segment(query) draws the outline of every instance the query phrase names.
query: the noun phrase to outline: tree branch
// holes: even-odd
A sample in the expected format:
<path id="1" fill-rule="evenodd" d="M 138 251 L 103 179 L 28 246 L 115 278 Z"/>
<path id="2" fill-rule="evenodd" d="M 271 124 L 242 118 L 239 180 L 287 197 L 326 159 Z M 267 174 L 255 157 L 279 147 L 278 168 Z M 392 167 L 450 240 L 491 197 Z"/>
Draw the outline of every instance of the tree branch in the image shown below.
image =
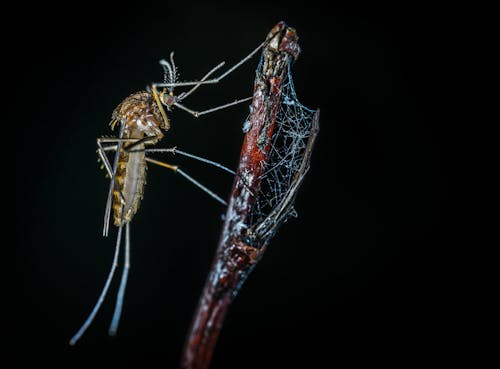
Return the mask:
<path id="1" fill-rule="evenodd" d="M 302 159 L 294 174 L 287 183 L 282 185 L 286 187 L 278 200 L 268 212 L 261 214 L 259 208 L 259 200 L 267 196 L 261 184 L 269 168 L 277 163 L 272 163 L 272 148 L 280 128 L 277 116 L 284 103 L 282 93 L 289 71 L 289 64 L 297 58 L 300 52 L 296 31 L 280 21 L 268 34 L 259 67 L 256 74 L 251 112 L 248 121 L 250 127 L 244 138 L 237 175 L 234 182 L 219 244 L 186 341 L 180 366 L 185 369 L 205 369 L 209 366 L 218 336 L 229 306 L 247 277 L 263 255 L 268 244 L 281 224 L 286 221 L 293 211 L 293 205 L 298 190 L 308 169 L 312 150 L 319 128 L 319 110 L 312 112 L 312 121 L 306 137 L 305 146 L 301 153 Z"/>

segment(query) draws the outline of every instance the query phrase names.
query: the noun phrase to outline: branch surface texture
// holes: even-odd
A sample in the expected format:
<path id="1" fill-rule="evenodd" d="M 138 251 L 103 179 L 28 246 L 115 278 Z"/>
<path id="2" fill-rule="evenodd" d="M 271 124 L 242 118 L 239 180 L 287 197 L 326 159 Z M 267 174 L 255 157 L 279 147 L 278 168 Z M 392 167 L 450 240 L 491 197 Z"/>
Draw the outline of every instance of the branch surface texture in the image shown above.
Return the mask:
<path id="1" fill-rule="evenodd" d="M 296 96 L 290 72 L 290 65 L 300 54 L 297 33 L 281 21 L 269 32 L 256 73 L 253 98 L 249 116 L 244 125 L 245 135 L 242 147 L 239 166 L 232 189 L 218 247 L 186 340 L 181 362 L 181 369 L 204 369 L 208 368 L 228 308 L 246 279 L 263 255 L 270 241 L 280 226 L 292 216 L 297 216 L 293 207 L 297 192 L 309 168 L 311 153 L 319 128 L 319 110 L 311 110 L 301 105 Z"/>

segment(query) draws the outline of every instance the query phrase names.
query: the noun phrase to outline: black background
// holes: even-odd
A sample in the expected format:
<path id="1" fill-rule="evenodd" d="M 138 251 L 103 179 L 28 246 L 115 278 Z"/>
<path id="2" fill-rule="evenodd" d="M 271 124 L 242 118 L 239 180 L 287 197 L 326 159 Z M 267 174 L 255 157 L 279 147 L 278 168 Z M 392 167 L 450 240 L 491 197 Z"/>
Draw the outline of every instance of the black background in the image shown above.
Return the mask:
<path id="1" fill-rule="evenodd" d="M 18 196 L 16 261 L 15 332 L 12 341 L 18 367 L 34 357 L 39 363 L 77 367 L 99 366 L 108 368 L 177 367 L 184 339 L 215 249 L 222 223 L 223 207 L 179 177 L 158 167 L 150 167 L 144 200 L 132 226 L 132 267 L 121 326 L 117 337 L 106 336 L 116 290 L 116 283 L 95 322 L 75 348 L 67 342 L 84 320 L 100 292 L 112 258 L 115 237 L 100 237 L 108 183 L 96 162 L 95 137 L 111 134 L 108 124 L 112 110 L 125 96 L 163 78 L 158 61 L 174 50 L 182 80 L 196 79 L 224 59 L 230 66 L 256 47 L 280 19 L 297 29 L 303 53 L 293 67 L 296 91 L 304 106 L 321 108 L 321 130 L 312 159 L 312 168 L 297 199 L 298 218 L 285 224 L 230 309 L 214 356 L 212 368 L 227 368 L 344 367 L 361 363 L 393 366 L 464 359 L 465 352 L 457 348 L 464 339 L 462 303 L 458 293 L 464 280 L 457 256 L 463 229 L 462 181 L 463 146 L 460 125 L 456 122 L 457 56 L 462 24 L 452 8 L 419 2 L 409 6 L 327 6 L 309 2 L 295 4 L 258 4 L 142 3 L 106 9 L 101 6 L 42 6 L 23 9 L 23 20 L 13 39 L 20 71 L 17 77 L 16 135 L 22 138 L 16 158 Z M 246 104 L 197 119 L 179 110 L 170 113 L 172 128 L 161 142 L 236 168 L 242 139 L 241 125 L 248 113 Z M 216 86 L 201 87 L 185 104 L 199 110 L 251 94 L 257 57 Z M 189 173 L 226 198 L 233 180 L 229 175 L 189 160 L 164 156 L 162 160 L 179 163 Z"/>

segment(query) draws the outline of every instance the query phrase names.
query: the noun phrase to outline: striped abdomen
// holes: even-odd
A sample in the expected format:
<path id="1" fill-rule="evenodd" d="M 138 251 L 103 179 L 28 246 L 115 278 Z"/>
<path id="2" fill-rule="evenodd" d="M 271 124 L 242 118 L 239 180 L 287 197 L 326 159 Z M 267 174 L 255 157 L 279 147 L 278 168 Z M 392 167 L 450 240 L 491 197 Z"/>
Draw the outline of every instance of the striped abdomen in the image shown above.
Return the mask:
<path id="1" fill-rule="evenodd" d="M 114 225 L 120 226 L 131 221 L 138 209 L 142 198 L 146 179 L 146 163 L 144 150 L 146 144 L 154 144 L 163 137 L 161 128 L 166 129 L 160 112 L 151 94 L 144 91 L 130 95 L 116 108 L 113 114 L 113 122 L 121 122 L 123 126 L 123 139 L 131 139 L 130 142 L 122 142 L 118 163 L 115 175 L 116 183 L 113 194 Z M 146 137 L 153 138 L 146 143 L 134 145 L 131 151 L 127 151 L 127 147 Z"/>
<path id="2" fill-rule="evenodd" d="M 131 221 L 138 209 L 143 195 L 144 186 L 146 181 L 146 165 L 144 152 L 132 152 L 128 153 L 123 151 L 120 154 L 118 165 L 115 177 L 116 179 L 116 184 L 113 195 L 114 225 L 120 226 Z M 137 145 L 133 150 L 144 149 L 144 145 Z M 120 187 L 124 200 L 123 201 L 118 189 Z"/>

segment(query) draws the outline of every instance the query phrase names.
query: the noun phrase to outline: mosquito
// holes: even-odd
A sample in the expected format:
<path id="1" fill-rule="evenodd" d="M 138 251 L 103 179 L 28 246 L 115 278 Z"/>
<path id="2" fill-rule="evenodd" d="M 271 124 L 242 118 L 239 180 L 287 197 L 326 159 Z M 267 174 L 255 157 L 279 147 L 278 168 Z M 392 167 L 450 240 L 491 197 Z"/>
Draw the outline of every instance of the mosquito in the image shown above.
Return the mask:
<path id="1" fill-rule="evenodd" d="M 159 60 L 164 72 L 164 82 L 154 83 L 145 91 L 139 91 L 125 98 L 113 111 L 110 125 L 112 130 L 118 126 L 119 130 L 118 137 L 97 137 L 97 153 L 110 179 L 110 183 L 104 217 L 103 236 L 107 237 L 113 211 L 113 223 L 118 229 L 112 265 L 99 298 L 84 323 L 70 340 L 70 345 L 75 345 L 91 324 L 104 301 L 117 267 L 123 230 L 125 227 L 125 239 L 124 262 L 112 320 L 108 333 L 115 336 L 119 325 L 130 266 L 130 224 L 140 205 L 145 185 L 147 163 L 155 164 L 179 174 L 222 204 L 227 205 L 224 200 L 177 166 L 150 158 L 147 154 L 152 152 L 180 154 L 216 167 L 234 175 L 235 172 L 216 162 L 174 148 L 150 148 L 161 140 L 170 128 L 170 121 L 165 111 L 171 112 L 175 106 L 197 118 L 203 115 L 250 100 L 252 97 L 241 99 L 203 111 L 195 111 L 180 103 L 203 85 L 219 83 L 223 79 L 247 61 L 265 45 L 265 41 L 237 63 L 216 78 L 208 78 L 225 65 L 224 61 L 213 68 L 198 81 L 179 82 L 177 70 L 174 60 L 174 53 L 170 53 L 170 60 Z M 175 87 L 192 87 L 187 91 L 175 96 L 174 91 Z M 113 161 L 108 160 L 107 152 L 115 153 Z"/>

